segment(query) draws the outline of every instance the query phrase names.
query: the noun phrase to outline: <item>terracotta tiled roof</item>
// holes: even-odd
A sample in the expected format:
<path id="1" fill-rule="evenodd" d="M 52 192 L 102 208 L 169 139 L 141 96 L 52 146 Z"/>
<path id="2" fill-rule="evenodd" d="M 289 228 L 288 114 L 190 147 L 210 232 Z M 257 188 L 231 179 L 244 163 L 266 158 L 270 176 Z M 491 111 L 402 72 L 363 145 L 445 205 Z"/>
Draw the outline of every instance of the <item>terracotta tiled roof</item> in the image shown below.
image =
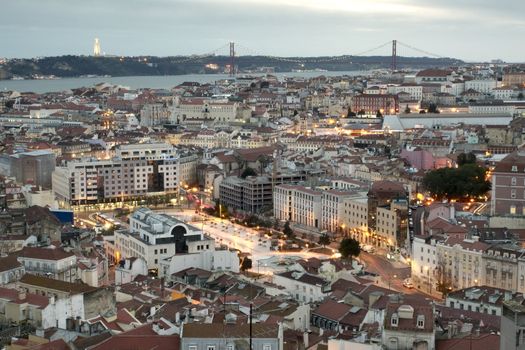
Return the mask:
<path id="1" fill-rule="evenodd" d="M 320 304 L 316 309 L 312 311 L 312 313 L 319 316 L 330 320 L 337 321 L 341 320 L 351 309 L 352 307 L 346 304 L 335 301 L 329 299 Z"/>
<path id="2" fill-rule="evenodd" d="M 25 293 L 25 297 L 21 299 L 18 290 L 0 287 L 0 299 L 5 299 L 17 304 L 22 304 L 27 303 L 36 306 L 40 308 L 45 308 L 49 303 L 49 299 L 46 297 L 41 295 L 29 293 Z"/>
<path id="3" fill-rule="evenodd" d="M 22 266 L 15 255 L 9 255 L 11 256 L 4 257 L 0 257 L 0 272 L 8 271 L 14 269 L 19 268 Z"/>
<path id="4" fill-rule="evenodd" d="M 51 260 L 56 261 L 68 258 L 74 256 L 74 254 L 70 252 L 67 252 L 60 248 L 56 248 L 54 249 L 50 248 L 28 247 L 24 247 L 17 255 L 22 258 L 30 258 L 44 260 Z"/>
<path id="5" fill-rule="evenodd" d="M 97 288 L 89 286 L 85 284 L 76 283 L 72 283 L 34 275 L 26 274 L 20 279 L 19 283 L 23 285 L 23 284 L 40 287 L 48 289 L 61 291 L 63 292 L 67 292 L 71 294 L 77 294 L 95 291 Z"/>
<path id="6" fill-rule="evenodd" d="M 250 333 L 249 324 L 239 325 L 209 324 L 194 324 L 190 323 L 183 326 L 182 338 L 230 338 L 237 339 L 241 338 L 244 339 L 248 338 Z M 252 324 L 252 333 L 254 338 L 277 338 L 278 334 L 278 326 L 274 325 L 261 324 Z"/>

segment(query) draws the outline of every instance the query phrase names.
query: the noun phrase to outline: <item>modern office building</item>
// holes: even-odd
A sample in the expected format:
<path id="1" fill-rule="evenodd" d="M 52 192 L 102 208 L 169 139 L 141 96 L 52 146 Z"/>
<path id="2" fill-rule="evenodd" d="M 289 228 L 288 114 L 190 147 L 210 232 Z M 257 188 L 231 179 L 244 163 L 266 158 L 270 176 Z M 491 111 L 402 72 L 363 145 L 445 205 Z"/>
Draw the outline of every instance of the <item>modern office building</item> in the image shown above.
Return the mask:
<path id="1" fill-rule="evenodd" d="M 107 200 L 123 200 L 145 196 L 152 192 L 176 193 L 180 188 L 180 183 L 190 183 L 196 181 L 196 167 L 198 158 L 195 154 L 187 155 L 179 154 L 173 146 L 166 144 L 134 144 L 121 146 L 117 149 L 115 158 L 105 160 L 93 159 L 87 159 L 69 162 L 64 166 L 56 168 L 53 174 L 53 191 L 56 198 L 63 206 L 81 204 L 95 203 Z"/>

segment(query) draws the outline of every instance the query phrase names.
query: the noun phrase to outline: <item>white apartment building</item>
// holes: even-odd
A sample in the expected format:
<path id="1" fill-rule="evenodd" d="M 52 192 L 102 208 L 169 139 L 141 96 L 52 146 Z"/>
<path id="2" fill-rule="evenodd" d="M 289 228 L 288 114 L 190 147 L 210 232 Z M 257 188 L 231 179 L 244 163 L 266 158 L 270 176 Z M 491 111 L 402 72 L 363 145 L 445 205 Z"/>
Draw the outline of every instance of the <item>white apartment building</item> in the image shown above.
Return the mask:
<path id="1" fill-rule="evenodd" d="M 365 193 L 355 193 L 355 195 L 344 199 L 343 207 L 343 215 L 341 219 L 342 225 L 344 225 L 343 232 L 348 234 L 362 243 L 368 243 L 368 199 Z"/>
<path id="2" fill-rule="evenodd" d="M 489 103 L 485 104 L 481 103 L 479 104 L 473 104 L 468 106 L 468 112 L 474 114 L 500 114 L 513 115 L 516 110 L 516 106 L 510 104 L 496 103 Z"/>
<path id="3" fill-rule="evenodd" d="M 171 257 L 177 254 L 195 253 L 215 249 L 215 240 L 203 235 L 202 231 L 195 227 L 187 224 L 171 216 L 164 214 L 158 214 L 147 208 L 139 208 L 130 217 L 129 230 L 117 230 L 115 233 L 115 258 L 118 260 L 136 257 L 144 260 L 148 268 L 158 270 L 160 260 Z"/>
<path id="4" fill-rule="evenodd" d="M 274 215 L 276 219 L 283 221 L 290 221 L 294 223 L 318 229 L 320 228 L 321 208 L 321 202 L 322 192 L 298 185 L 288 185 L 284 184 L 275 186 L 274 193 Z"/>
<path id="5" fill-rule="evenodd" d="M 385 246 L 396 247 L 398 246 L 397 237 L 397 231 L 400 217 L 396 211 L 396 209 L 391 206 L 386 207 L 378 207 L 376 213 L 376 228 L 375 232 L 377 236 L 379 236 L 380 245 Z"/>
<path id="6" fill-rule="evenodd" d="M 498 87 L 498 83 L 497 80 L 493 79 L 485 79 L 483 80 L 473 80 L 465 81 L 465 90 L 473 89 L 473 90 L 486 94 L 491 94 L 494 89 Z"/>
<path id="7" fill-rule="evenodd" d="M 444 268 L 452 284 L 452 289 L 460 289 L 469 287 L 480 283 L 485 277 L 485 272 L 483 268 L 483 253 L 489 246 L 488 244 L 481 242 L 475 237 L 472 239 L 463 239 L 451 236 L 446 238 L 446 240 L 436 243 L 437 268 Z"/>
<path id="8" fill-rule="evenodd" d="M 435 277 L 438 266 L 437 252 L 436 243 L 444 238 L 440 237 L 430 236 L 425 237 L 421 236 L 415 236 L 412 244 L 411 277 L 415 286 L 424 291 L 435 290 Z"/>
<path id="9" fill-rule="evenodd" d="M 493 90 L 492 93 L 495 99 L 499 100 L 503 100 L 505 101 L 514 99 L 519 93 L 519 90 L 518 90 L 513 87 L 509 86 L 504 86 L 506 87 L 499 87 Z"/>
<path id="10" fill-rule="evenodd" d="M 465 90 L 465 83 L 462 81 L 453 81 L 455 82 L 450 82 L 446 84 L 441 86 L 440 92 L 444 93 L 448 93 L 453 95 L 457 97 L 461 95 Z"/>
<path id="11" fill-rule="evenodd" d="M 351 191 L 333 190 L 328 190 L 322 191 L 297 185 L 287 185 L 283 184 L 275 187 L 273 196 L 274 200 L 274 215 L 276 219 L 283 221 L 289 221 L 310 228 L 317 230 L 326 230 L 333 233 L 338 233 L 347 232 L 353 234 L 358 238 L 364 238 L 364 234 L 368 228 L 368 201 L 365 193 Z"/>
<path id="12" fill-rule="evenodd" d="M 61 248 L 24 247 L 18 255 L 18 260 L 23 266 L 26 273 L 35 275 L 48 277 L 53 279 L 71 282 L 75 282 L 77 278 L 77 258 L 75 254 L 65 251 Z"/>
<path id="13" fill-rule="evenodd" d="M 184 124 L 193 121 L 197 121 L 208 120 L 218 122 L 230 122 L 235 120 L 237 116 L 238 103 L 225 100 L 218 100 L 202 98 L 182 98 L 177 96 L 174 98 L 173 109 L 171 117 L 172 122 Z"/>
<path id="14" fill-rule="evenodd" d="M 149 192 L 177 192 L 181 182 L 187 183 L 192 182 L 196 177 L 197 155 L 182 156 L 177 153 L 177 149 L 167 144 L 135 144 L 119 146 L 113 159 L 106 160 L 90 159 L 69 162 L 64 166 L 55 168 L 52 178 L 52 186 L 55 197 L 62 206 L 90 203 L 111 199 L 118 199 L 123 200 L 129 197 L 145 196 Z"/>
<path id="15" fill-rule="evenodd" d="M 355 207 L 359 207 L 362 213 L 363 197 L 362 193 L 350 191 L 328 190 L 322 193 L 321 229 L 334 233 L 346 231 L 349 226 L 347 226 L 346 222 L 350 223 L 352 219 L 355 221 L 359 228 L 363 226 L 361 220 L 358 216 L 362 214 L 354 213 L 350 213 L 350 206 L 352 201 Z"/>
<path id="16" fill-rule="evenodd" d="M 418 101 L 422 99 L 423 95 L 423 87 L 419 85 L 403 84 L 404 85 L 400 85 L 388 86 L 388 93 L 396 95 L 402 92 L 404 93 L 408 93 L 410 95 L 410 99 L 416 101 Z"/>
<path id="17" fill-rule="evenodd" d="M 289 271 L 277 274 L 274 274 L 273 283 L 284 288 L 296 301 L 305 303 L 310 302 L 318 302 L 325 298 L 330 293 L 330 283 L 322 278 L 308 273 L 296 271 Z"/>
<path id="18" fill-rule="evenodd" d="M 235 273 L 239 273 L 240 269 L 240 259 L 236 250 L 222 249 L 217 249 L 212 245 L 210 243 L 210 249 L 208 250 L 194 252 L 192 253 L 175 255 L 169 258 L 165 258 L 159 262 L 159 277 L 165 277 L 169 280 L 172 275 L 183 270 L 190 268 L 197 268 L 209 271 L 229 271 Z"/>

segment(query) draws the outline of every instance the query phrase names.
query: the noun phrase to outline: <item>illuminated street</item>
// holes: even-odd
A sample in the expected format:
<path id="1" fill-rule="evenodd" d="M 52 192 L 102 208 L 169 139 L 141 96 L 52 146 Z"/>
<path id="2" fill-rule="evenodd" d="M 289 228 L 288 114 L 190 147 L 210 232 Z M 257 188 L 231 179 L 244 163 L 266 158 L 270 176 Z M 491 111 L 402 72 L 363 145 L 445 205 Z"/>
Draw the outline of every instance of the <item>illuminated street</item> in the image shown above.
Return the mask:
<path id="1" fill-rule="evenodd" d="M 273 257 L 279 257 L 280 261 L 289 260 L 306 259 L 314 257 L 321 259 L 326 259 L 327 255 L 310 252 L 306 250 L 289 252 L 282 252 L 270 249 L 271 245 L 271 239 L 266 236 L 260 236 L 257 230 L 232 223 L 230 221 L 206 215 L 195 214 L 194 210 L 186 210 L 171 209 L 159 211 L 167 214 L 172 215 L 197 227 L 202 228 L 204 232 L 215 239 L 217 246 L 224 245 L 230 248 L 240 250 L 241 252 L 250 254 L 252 258 L 253 264 L 252 270 L 262 273 L 272 273 L 276 270 L 282 270 L 283 266 L 280 263 L 278 268 L 276 264 L 266 263 Z"/>

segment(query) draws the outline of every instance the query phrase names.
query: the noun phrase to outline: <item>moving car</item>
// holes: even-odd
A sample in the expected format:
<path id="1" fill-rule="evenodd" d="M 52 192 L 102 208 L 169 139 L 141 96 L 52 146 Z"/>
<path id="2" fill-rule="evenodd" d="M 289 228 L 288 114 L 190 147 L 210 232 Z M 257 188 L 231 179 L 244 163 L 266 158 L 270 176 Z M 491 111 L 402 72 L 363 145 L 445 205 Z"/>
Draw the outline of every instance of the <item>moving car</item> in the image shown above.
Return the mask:
<path id="1" fill-rule="evenodd" d="M 409 289 L 415 288 L 414 287 L 414 285 L 410 278 L 408 278 L 403 281 L 403 286 Z"/>

